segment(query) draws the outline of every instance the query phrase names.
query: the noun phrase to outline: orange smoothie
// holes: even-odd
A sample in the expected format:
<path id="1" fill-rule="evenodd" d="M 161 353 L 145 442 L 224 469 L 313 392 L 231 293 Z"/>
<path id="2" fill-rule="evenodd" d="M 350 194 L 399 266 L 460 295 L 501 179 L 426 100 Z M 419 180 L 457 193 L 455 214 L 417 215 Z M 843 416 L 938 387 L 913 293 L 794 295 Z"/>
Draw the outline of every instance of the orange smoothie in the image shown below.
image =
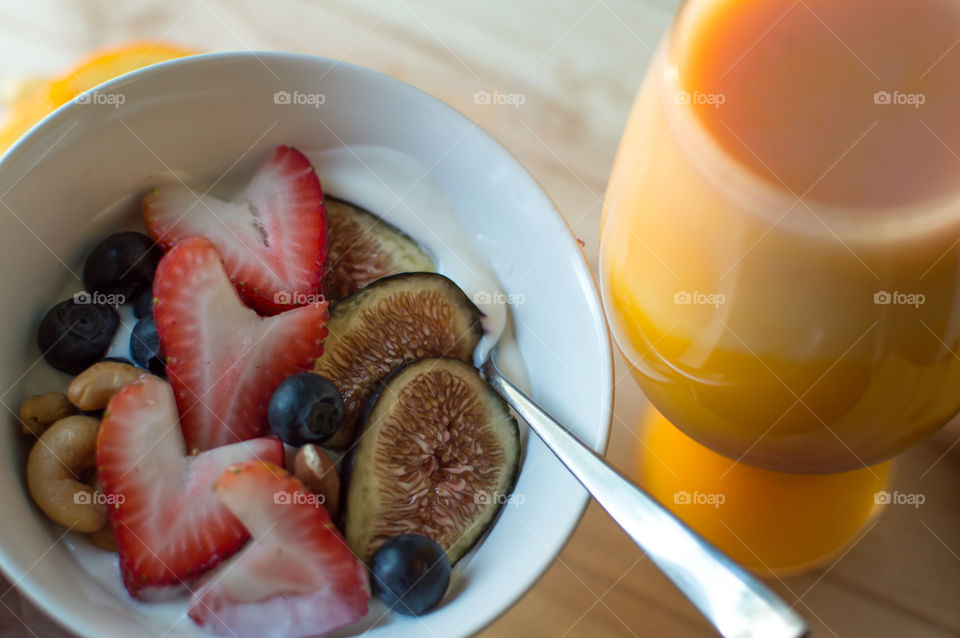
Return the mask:
<path id="1" fill-rule="evenodd" d="M 601 245 L 601 281 L 612 329 L 646 393 L 663 414 L 699 442 L 734 459 L 772 469 L 795 472 L 841 472 L 884 461 L 940 427 L 960 409 L 960 87 L 960 1 L 951 0 L 688 0 L 649 72 L 625 132 L 606 197 Z"/>

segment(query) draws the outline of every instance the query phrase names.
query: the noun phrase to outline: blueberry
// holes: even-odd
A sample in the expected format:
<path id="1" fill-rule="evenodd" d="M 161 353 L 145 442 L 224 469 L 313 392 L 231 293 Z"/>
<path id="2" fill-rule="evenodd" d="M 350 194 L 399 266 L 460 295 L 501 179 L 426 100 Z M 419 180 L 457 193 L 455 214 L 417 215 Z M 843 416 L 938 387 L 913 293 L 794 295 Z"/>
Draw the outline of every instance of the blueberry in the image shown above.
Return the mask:
<path id="1" fill-rule="evenodd" d="M 83 280 L 87 292 L 108 295 L 122 295 L 124 299 L 118 303 L 130 302 L 138 292 L 152 285 L 153 277 L 162 252 L 146 234 L 128 231 L 111 235 L 100 242 L 86 258 L 83 269 Z"/>
<path id="2" fill-rule="evenodd" d="M 336 433 L 342 421 L 344 409 L 342 398 L 335 385 L 329 379 L 314 373 L 307 372 L 290 376 L 279 385 L 271 397 L 268 408 L 268 420 L 273 431 L 279 438 L 290 445 L 298 447 L 308 443 L 323 443 Z"/>
<path id="3" fill-rule="evenodd" d="M 388 539 L 375 554 L 372 563 L 374 593 L 391 609 L 405 615 L 421 615 L 435 606 L 443 597 L 449 585 L 451 568 L 445 552 L 436 542 L 425 536 L 413 534 L 403 534 Z"/>
<path id="4" fill-rule="evenodd" d="M 108 350 L 112 339 L 120 323 L 119 315 L 114 308 L 100 304 L 88 303 L 77 303 L 73 298 L 61 302 L 52 307 L 41 320 L 38 335 L 38 345 L 46 361 L 55 368 L 70 374 L 78 374 L 104 356 Z"/>
<path id="5" fill-rule="evenodd" d="M 139 293 L 133 300 L 133 308 L 134 316 L 139 319 L 151 314 L 153 309 L 154 301 L 152 286 L 148 286 Z"/>
<path id="6" fill-rule="evenodd" d="M 160 347 L 160 341 L 152 314 L 139 320 L 132 331 L 130 342 L 130 356 L 137 365 L 148 370 L 157 375 L 163 376 L 165 372 L 165 363 Z"/>

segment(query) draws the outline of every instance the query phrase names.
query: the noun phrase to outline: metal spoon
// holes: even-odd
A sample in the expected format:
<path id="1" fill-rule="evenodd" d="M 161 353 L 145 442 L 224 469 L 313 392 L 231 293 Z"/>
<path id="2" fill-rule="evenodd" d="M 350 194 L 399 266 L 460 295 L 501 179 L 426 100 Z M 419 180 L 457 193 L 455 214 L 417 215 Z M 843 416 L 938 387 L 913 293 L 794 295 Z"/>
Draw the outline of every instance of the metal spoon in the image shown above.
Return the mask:
<path id="1" fill-rule="evenodd" d="M 810 635 L 804 621 L 769 588 L 697 534 L 641 489 L 626 479 L 506 378 L 497 366 L 497 348 L 493 347 L 482 365 L 483 375 L 607 512 L 725 638 L 798 638 Z"/>

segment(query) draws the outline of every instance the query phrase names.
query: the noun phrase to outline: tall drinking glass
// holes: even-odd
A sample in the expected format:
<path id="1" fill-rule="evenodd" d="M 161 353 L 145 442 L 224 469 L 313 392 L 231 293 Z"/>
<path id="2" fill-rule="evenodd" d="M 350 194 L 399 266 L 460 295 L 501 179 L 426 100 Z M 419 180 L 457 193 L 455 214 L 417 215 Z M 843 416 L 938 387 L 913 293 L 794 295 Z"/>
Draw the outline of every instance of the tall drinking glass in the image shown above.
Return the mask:
<path id="1" fill-rule="evenodd" d="M 699 442 L 735 460 L 781 471 L 816 473 L 847 471 L 886 460 L 944 425 L 960 408 L 960 2 L 951 0 L 687 0 L 652 64 L 625 130 L 606 198 L 601 243 L 601 284 L 614 335 L 647 396 L 668 419 Z"/>

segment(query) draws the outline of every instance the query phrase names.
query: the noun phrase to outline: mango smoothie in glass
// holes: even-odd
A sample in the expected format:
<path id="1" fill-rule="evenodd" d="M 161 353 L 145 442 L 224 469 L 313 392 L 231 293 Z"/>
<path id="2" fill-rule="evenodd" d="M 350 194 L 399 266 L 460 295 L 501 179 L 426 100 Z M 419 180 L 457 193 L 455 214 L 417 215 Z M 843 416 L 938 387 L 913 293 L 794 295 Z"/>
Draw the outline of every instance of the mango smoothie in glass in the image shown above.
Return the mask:
<path id="1" fill-rule="evenodd" d="M 652 65 L 624 133 L 606 197 L 601 242 L 601 286 L 613 333 L 642 387 L 657 409 L 696 441 L 735 460 L 778 471 L 820 473 L 853 470 L 884 461 L 936 430 L 960 410 L 960 89 L 960 1 L 943 0 L 687 0 Z"/>

